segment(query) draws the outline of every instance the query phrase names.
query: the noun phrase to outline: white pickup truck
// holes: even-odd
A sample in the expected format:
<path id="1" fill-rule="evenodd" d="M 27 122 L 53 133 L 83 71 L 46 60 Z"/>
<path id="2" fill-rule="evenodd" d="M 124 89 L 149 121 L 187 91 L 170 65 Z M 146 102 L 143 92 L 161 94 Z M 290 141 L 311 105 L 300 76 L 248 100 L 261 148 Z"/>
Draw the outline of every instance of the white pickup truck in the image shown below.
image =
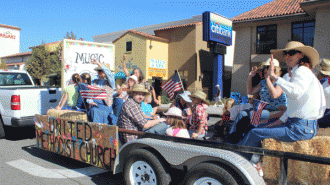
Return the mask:
<path id="1" fill-rule="evenodd" d="M 34 116 L 37 114 L 46 114 L 47 110 L 51 108 L 51 107 L 55 108 L 59 101 L 61 97 L 61 93 L 59 88 L 42 86 L 43 87 L 35 86 L 35 85 L 30 75 L 26 71 L 16 70 L 0 70 L 0 138 L 3 138 L 5 136 L 5 132 L 9 131 L 13 127 L 34 126 Z"/>

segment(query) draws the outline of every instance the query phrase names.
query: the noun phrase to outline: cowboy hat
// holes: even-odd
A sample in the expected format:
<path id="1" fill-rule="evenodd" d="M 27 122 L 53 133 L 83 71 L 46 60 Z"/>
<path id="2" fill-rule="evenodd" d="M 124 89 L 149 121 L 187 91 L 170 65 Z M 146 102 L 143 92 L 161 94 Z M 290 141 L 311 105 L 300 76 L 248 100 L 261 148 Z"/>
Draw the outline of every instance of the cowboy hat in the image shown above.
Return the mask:
<path id="1" fill-rule="evenodd" d="M 138 82 L 138 78 L 134 75 L 132 75 L 128 77 L 127 82 L 129 79 L 133 79 L 137 84 Z"/>
<path id="2" fill-rule="evenodd" d="M 262 66 L 270 66 L 270 64 L 271 58 L 270 58 L 268 59 L 266 59 L 268 60 L 264 62 L 263 61 Z M 280 67 L 279 61 L 277 59 L 273 59 L 273 63 L 275 67 Z"/>
<path id="3" fill-rule="evenodd" d="M 182 110 L 179 108 L 175 107 L 171 107 L 166 113 L 163 114 L 166 116 L 172 116 L 176 117 L 183 118 L 182 114 Z"/>
<path id="4" fill-rule="evenodd" d="M 206 97 L 207 95 L 203 92 L 199 90 L 196 90 L 193 95 L 188 95 L 191 97 L 189 98 L 194 98 L 202 100 L 203 102 L 209 105 L 209 103 L 206 99 Z"/>
<path id="5" fill-rule="evenodd" d="M 278 49 L 270 50 L 270 51 L 274 56 L 276 58 L 281 61 L 284 61 L 285 63 L 285 58 L 283 54 L 283 50 L 284 51 L 296 50 L 301 52 L 310 59 L 310 61 L 313 69 L 318 63 L 319 61 L 319 55 L 317 51 L 317 50 L 310 46 L 305 46 L 303 43 L 295 41 L 292 41 L 287 43 L 284 49 Z"/>
<path id="6" fill-rule="evenodd" d="M 134 84 L 132 88 L 132 90 L 128 91 L 128 93 L 139 92 L 141 92 L 145 94 L 145 95 L 149 95 L 150 93 L 145 87 L 145 85 L 139 84 Z"/>
<path id="7" fill-rule="evenodd" d="M 110 69 L 110 64 L 106 63 L 103 63 L 105 64 L 101 64 L 104 66 L 109 69 Z M 101 67 L 97 66 L 99 67 L 94 68 L 95 71 L 103 71 Z M 112 69 L 111 71 L 113 71 Z"/>
<path id="8" fill-rule="evenodd" d="M 185 101 L 189 103 L 191 103 L 192 102 L 189 96 L 190 95 L 192 94 L 188 91 L 185 91 L 181 94 L 178 95 Z"/>
<path id="9" fill-rule="evenodd" d="M 320 67 L 320 71 L 323 75 L 330 76 L 330 60 L 328 59 L 324 59 L 326 58 L 322 59 L 321 60 L 319 65 Z"/>

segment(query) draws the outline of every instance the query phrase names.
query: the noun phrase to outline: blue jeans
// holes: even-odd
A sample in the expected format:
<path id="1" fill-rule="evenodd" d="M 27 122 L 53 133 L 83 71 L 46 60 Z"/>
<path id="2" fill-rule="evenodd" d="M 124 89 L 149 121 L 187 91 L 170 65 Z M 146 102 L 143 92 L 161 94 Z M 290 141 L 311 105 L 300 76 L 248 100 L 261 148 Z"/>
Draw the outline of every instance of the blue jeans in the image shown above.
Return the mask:
<path id="1" fill-rule="evenodd" d="M 249 115 L 251 119 L 252 111 L 253 109 L 251 108 L 249 109 L 247 109 L 239 112 L 234 122 L 232 123 L 229 133 L 230 134 L 234 132 L 236 132 L 236 126 L 239 120 L 240 120 L 244 117 Z M 269 111 L 267 110 L 263 110 L 260 118 L 260 121 L 264 120 L 269 119 Z"/>
<path id="2" fill-rule="evenodd" d="M 320 128 L 323 128 L 330 127 L 330 109 L 326 109 L 324 113 L 324 116 L 317 121 Z"/>
<path id="3" fill-rule="evenodd" d="M 170 127 L 164 122 L 160 122 L 162 123 L 159 123 L 156 125 L 152 127 L 147 129 L 143 129 L 143 131 L 147 132 L 152 133 L 163 135 L 165 135 L 167 127 L 168 128 Z"/>
<path id="4" fill-rule="evenodd" d="M 272 138 L 276 140 L 287 142 L 292 142 L 300 140 L 307 140 L 312 138 L 316 135 L 317 131 L 317 121 L 315 120 L 309 120 L 298 118 L 288 118 L 287 122 L 273 127 L 265 128 L 255 128 L 250 131 L 244 138 L 244 139 L 239 142 L 238 145 L 257 147 L 261 146 L 261 141 L 264 139 L 268 138 Z"/>
<path id="5" fill-rule="evenodd" d="M 117 117 L 119 117 L 120 112 L 123 104 L 124 102 L 122 98 L 114 98 L 112 106 L 114 115 Z"/>

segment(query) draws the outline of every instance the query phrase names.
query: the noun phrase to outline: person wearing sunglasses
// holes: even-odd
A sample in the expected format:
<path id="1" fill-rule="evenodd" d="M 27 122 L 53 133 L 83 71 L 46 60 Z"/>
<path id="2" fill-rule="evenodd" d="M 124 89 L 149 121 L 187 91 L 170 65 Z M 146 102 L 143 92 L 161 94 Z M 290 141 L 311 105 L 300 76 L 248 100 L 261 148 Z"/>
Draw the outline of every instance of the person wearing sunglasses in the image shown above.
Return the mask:
<path id="1" fill-rule="evenodd" d="M 290 67 L 292 67 L 292 75 L 290 81 L 287 81 L 275 74 L 274 61 L 270 60 L 269 77 L 279 85 L 287 95 L 287 111 L 275 122 L 266 126 L 266 128 L 255 128 L 249 131 L 244 138 L 237 144 L 240 145 L 256 147 L 261 146 L 261 140 L 268 138 L 272 138 L 276 140 L 287 142 L 292 142 L 300 140 L 307 140 L 313 138 L 316 134 L 318 129 L 317 120 L 323 116 L 326 105 L 323 88 L 319 81 L 313 73 L 311 69 L 306 66 L 313 68 L 319 63 L 319 54 L 313 47 L 305 45 L 296 41 L 290 41 L 284 49 L 271 50 L 271 52 L 278 60 L 283 61 Z M 247 156 L 258 160 L 250 161 L 254 164 L 260 164 L 260 158 L 256 154 Z"/>

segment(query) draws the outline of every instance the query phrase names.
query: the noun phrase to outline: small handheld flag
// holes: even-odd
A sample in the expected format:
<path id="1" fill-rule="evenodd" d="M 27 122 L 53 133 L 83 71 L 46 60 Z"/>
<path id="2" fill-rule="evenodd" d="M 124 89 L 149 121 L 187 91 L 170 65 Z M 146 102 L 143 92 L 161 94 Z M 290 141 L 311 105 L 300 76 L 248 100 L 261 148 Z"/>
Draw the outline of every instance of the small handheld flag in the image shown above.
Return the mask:
<path id="1" fill-rule="evenodd" d="M 251 124 L 255 126 L 258 125 L 259 125 L 262 112 L 262 111 L 268 103 L 266 102 L 261 101 L 256 99 L 254 99 L 253 102 L 253 109 L 251 117 Z"/>

